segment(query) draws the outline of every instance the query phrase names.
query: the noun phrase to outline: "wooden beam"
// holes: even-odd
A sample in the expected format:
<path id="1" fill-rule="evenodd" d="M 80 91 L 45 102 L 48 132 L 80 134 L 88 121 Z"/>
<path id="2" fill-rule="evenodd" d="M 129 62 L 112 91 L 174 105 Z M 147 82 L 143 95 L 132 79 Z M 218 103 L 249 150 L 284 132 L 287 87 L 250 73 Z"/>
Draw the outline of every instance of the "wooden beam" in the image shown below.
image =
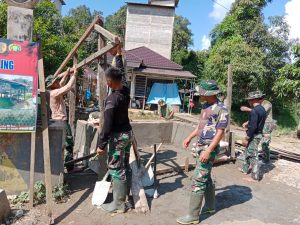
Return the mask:
<path id="1" fill-rule="evenodd" d="M 146 171 L 148 169 L 151 164 L 151 163 L 155 157 L 155 154 L 152 154 L 152 155 L 148 161 L 145 167 Z M 158 152 L 160 149 L 163 143 L 162 144 L 161 142 L 157 148 L 156 152 Z"/>
<path id="2" fill-rule="evenodd" d="M 72 87 L 70 92 L 69 93 L 69 118 L 68 118 L 70 127 L 71 129 L 72 135 L 74 138 L 75 128 L 75 121 L 76 103 L 76 91 L 77 93 L 76 86 L 76 75 L 75 77 L 75 81 Z M 78 62 L 78 56 L 76 52 L 73 57 L 73 65 L 76 65 Z"/>
<path id="3" fill-rule="evenodd" d="M 225 139 L 228 143 L 229 139 L 229 137 L 228 133 L 230 130 L 230 124 L 231 120 L 230 119 L 231 115 L 232 97 L 233 78 L 233 67 L 230 63 L 228 66 L 228 73 L 227 90 L 227 96 L 225 102 L 225 104 L 228 110 L 229 114 L 228 121 L 228 125 L 226 129 L 226 131 L 227 137 Z"/>
<path id="4" fill-rule="evenodd" d="M 31 151 L 30 168 L 30 184 L 29 191 L 30 197 L 29 202 L 30 208 L 33 208 L 34 204 L 34 181 L 35 165 L 35 161 L 36 145 L 35 147 L 36 139 L 36 132 L 32 132 L 31 135 Z"/>
<path id="5" fill-rule="evenodd" d="M 92 32 L 94 29 L 94 25 L 100 23 L 101 23 L 101 18 L 98 16 L 96 16 L 92 23 L 90 25 L 77 43 L 69 53 L 65 60 L 63 62 L 57 70 L 54 75 L 55 76 L 57 76 L 64 68 L 67 64 L 72 58 L 75 54 L 79 48 L 86 39 Z"/>
<path id="6" fill-rule="evenodd" d="M 76 65 L 76 69 L 81 68 L 86 65 L 89 64 L 95 60 L 99 58 L 108 52 L 115 47 L 114 45 L 110 44 L 109 44 L 103 48 L 100 50 L 99 50 L 95 53 L 91 55 Z M 72 73 L 72 70 L 71 71 Z"/>
<path id="7" fill-rule="evenodd" d="M 99 132 L 102 130 L 104 118 L 104 110 L 105 106 L 104 103 L 107 96 L 107 85 L 105 77 L 105 72 L 104 70 L 106 66 L 106 57 L 103 53 L 96 58 L 98 59 L 97 72 L 98 86 L 99 84 L 98 90 L 99 88 L 99 98 L 100 120 L 100 127 Z M 107 168 L 107 154 L 106 157 L 99 157 L 100 165 L 98 175 L 98 180 L 102 180 L 102 179 L 105 175 Z M 110 48 L 111 50 L 112 45 L 107 45 L 109 46 L 104 47 L 106 43 L 105 42 L 101 35 L 98 35 L 98 53 L 100 52 L 104 52 L 106 53 Z M 104 65 L 101 65 L 101 61 L 100 57 L 103 56 L 104 58 Z"/>
<path id="8" fill-rule="evenodd" d="M 50 150 L 49 141 L 48 119 L 48 115 L 46 97 L 45 81 L 44 72 L 44 67 L 41 49 L 41 44 L 39 47 L 38 74 L 39 76 L 40 95 L 41 99 L 42 128 L 43 144 L 44 166 L 45 181 L 46 189 L 46 196 L 47 212 L 49 219 L 49 223 L 53 225 L 54 221 L 52 217 L 52 209 L 53 205 L 52 194 L 51 170 Z"/>
<path id="9" fill-rule="evenodd" d="M 105 29 L 101 26 L 97 24 L 96 25 L 95 23 L 94 28 L 98 33 L 102 35 L 110 41 L 115 44 L 119 44 L 120 42 L 119 37 L 111 33 Z"/>

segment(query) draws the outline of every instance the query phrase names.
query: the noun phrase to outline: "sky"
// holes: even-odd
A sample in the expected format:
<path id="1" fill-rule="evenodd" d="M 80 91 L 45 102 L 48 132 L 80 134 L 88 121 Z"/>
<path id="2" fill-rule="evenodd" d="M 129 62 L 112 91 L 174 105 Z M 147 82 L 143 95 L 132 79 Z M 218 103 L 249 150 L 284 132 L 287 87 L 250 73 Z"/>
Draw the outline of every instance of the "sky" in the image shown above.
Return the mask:
<path id="1" fill-rule="evenodd" d="M 197 50 L 207 49 L 210 44 L 209 33 L 225 16 L 227 12 L 234 0 L 180 0 L 177 8 L 176 9 L 176 14 L 188 18 L 191 23 L 189 27 L 192 31 L 194 44 L 191 48 Z M 274 0 L 264 9 L 264 13 L 266 21 L 269 16 L 285 16 L 286 20 L 291 28 L 291 33 L 290 38 L 300 38 L 300 28 L 299 24 L 300 18 L 300 0 Z M 66 4 L 62 10 L 62 14 L 66 16 L 70 9 L 81 5 L 87 5 L 90 9 L 102 11 L 104 17 L 114 13 L 127 2 L 147 3 L 149 0 L 65 0 Z"/>

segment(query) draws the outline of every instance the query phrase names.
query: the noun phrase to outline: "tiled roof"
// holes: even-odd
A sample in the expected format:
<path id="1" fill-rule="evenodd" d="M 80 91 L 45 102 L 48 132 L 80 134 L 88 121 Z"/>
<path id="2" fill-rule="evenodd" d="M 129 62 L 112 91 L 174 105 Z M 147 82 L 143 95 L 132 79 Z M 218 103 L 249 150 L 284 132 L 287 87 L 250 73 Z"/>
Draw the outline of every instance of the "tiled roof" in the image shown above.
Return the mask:
<path id="1" fill-rule="evenodd" d="M 126 51 L 126 54 L 133 55 L 137 57 L 138 58 L 142 59 L 143 63 L 144 66 L 147 67 L 154 68 L 167 69 L 178 70 L 182 70 L 183 68 L 182 66 L 174 62 L 155 52 L 148 48 L 143 46 L 144 47 L 141 47 L 133 49 Z M 129 60 L 129 58 L 127 55 L 127 60 Z"/>

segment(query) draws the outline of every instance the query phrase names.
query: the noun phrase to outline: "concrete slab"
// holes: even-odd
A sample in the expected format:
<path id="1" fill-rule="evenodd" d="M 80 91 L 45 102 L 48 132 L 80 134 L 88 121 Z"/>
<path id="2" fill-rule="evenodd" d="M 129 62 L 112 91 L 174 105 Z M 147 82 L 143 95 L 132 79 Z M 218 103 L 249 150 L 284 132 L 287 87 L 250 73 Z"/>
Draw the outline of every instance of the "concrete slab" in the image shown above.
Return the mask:
<path id="1" fill-rule="evenodd" d="M 2 189 L 0 189 L 0 222 L 2 221 L 9 215 L 10 211 L 10 207 L 5 191 Z"/>

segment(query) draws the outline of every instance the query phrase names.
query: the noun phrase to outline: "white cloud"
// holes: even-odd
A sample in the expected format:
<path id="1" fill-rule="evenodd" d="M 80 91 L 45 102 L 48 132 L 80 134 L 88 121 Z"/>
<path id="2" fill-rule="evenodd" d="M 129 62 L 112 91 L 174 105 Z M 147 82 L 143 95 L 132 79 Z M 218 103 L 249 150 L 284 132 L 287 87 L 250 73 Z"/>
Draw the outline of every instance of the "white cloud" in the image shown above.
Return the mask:
<path id="1" fill-rule="evenodd" d="M 300 6 L 300 0 L 291 0 L 287 2 L 285 6 L 285 11 L 286 15 L 285 16 L 286 20 L 290 27 L 290 38 L 293 39 L 299 38 L 300 40 L 300 24 L 299 26 L 300 18 L 300 12 L 299 14 Z"/>
<path id="2" fill-rule="evenodd" d="M 216 22 L 218 22 L 222 21 L 228 11 L 227 9 L 230 9 L 231 5 L 235 0 L 215 0 L 213 4 L 213 10 L 214 11 L 210 12 L 209 17 L 213 18 Z"/>
<path id="3" fill-rule="evenodd" d="M 210 39 L 205 35 L 204 35 L 201 40 L 201 50 L 204 50 L 209 48 L 210 46 Z"/>

